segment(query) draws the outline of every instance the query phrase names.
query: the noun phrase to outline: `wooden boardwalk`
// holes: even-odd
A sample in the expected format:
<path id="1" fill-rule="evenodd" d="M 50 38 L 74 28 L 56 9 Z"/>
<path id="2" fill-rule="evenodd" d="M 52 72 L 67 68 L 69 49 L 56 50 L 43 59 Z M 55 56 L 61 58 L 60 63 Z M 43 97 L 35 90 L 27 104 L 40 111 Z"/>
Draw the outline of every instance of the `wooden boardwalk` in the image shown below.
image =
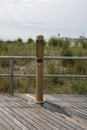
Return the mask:
<path id="1" fill-rule="evenodd" d="M 19 94 L 12 97 L 12 96 L 5 94 L 4 95 L 0 94 L 0 130 L 87 130 L 87 95 L 59 95 L 55 94 L 53 95 L 45 95 L 45 97 L 47 100 L 47 102 L 41 105 L 35 104 L 33 101 L 33 99 L 34 95 L 26 94 Z"/>

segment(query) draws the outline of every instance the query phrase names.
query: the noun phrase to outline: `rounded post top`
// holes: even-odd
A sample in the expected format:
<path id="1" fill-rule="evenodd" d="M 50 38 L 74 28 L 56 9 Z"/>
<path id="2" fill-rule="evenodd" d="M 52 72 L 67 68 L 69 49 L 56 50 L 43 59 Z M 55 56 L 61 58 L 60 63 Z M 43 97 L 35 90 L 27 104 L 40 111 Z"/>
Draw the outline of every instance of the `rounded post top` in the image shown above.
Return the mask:
<path id="1" fill-rule="evenodd" d="M 36 38 L 36 40 L 44 41 L 43 40 L 43 35 L 38 35 Z"/>

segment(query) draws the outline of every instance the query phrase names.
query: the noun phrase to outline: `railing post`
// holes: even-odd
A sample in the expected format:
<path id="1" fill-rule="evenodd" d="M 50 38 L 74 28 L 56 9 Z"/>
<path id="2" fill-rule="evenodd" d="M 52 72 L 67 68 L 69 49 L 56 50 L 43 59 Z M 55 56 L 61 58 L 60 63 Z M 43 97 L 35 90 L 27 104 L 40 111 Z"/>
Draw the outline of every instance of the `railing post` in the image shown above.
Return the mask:
<path id="1" fill-rule="evenodd" d="M 43 97 L 43 37 L 44 36 L 40 35 L 38 37 L 37 35 L 36 42 L 36 97 L 35 102 L 38 103 L 43 103 L 44 102 Z"/>
<path id="2" fill-rule="evenodd" d="M 13 78 L 13 62 L 14 64 L 12 57 L 10 60 L 10 94 L 13 95 L 14 95 L 14 91 Z"/>

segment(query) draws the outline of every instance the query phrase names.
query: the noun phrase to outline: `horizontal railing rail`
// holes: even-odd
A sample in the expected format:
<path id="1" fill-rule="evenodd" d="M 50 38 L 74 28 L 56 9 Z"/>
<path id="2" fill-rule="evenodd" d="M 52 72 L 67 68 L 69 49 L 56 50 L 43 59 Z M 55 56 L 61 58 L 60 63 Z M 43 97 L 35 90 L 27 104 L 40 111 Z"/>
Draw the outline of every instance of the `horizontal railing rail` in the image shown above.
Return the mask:
<path id="1" fill-rule="evenodd" d="M 87 56 L 44 56 L 44 59 L 77 59 L 80 60 L 78 59 L 83 60 L 87 60 Z M 0 56 L 0 59 L 36 59 L 36 56 Z"/>
<path id="2" fill-rule="evenodd" d="M 14 59 L 29 59 L 36 60 L 36 56 L 0 56 L 0 59 L 10 59 L 10 73 L 8 74 L 0 74 L 0 77 L 10 77 L 10 87 L 11 95 L 15 94 L 14 93 L 13 76 L 14 77 L 34 77 L 37 75 L 35 74 L 14 74 Z M 68 59 L 79 60 L 87 60 L 87 59 L 86 55 L 85 57 L 79 57 L 75 56 L 73 57 L 69 56 L 71 57 L 67 56 L 44 56 L 43 59 L 46 60 L 56 60 L 65 59 L 70 60 Z M 74 75 L 68 74 L 70 75 L 62 74 L 44 74 L 45 77 L 53 77 L 68 78 L 73 78 L 73 77 L 77 78 L 75 77 L 80 78 L 87 78 L 87 75 L 78 75 L 80 74 L 76 75 Z"/>
<path id="3" fill-rule="evenodd" d="M 0 56 L 0 59 L 35 59 L 37 57 L 33 56 Z"/>
<path id="4" fill-rule="evenodd" d="M 46 56 L 45 55 L 44 60 L 54 60 L 52 59 L 57 60 L 64 60 L 62 59 L 68 60 L 72 59 L 73 60 L 87 60 L 87 56 Z M 48 77 L 53 77 L 66 78 L 87 78 L 87 75 L 81 75 L 77 74 L 79 75 L 73 74 L 66 74 L 68 75 L 64 74 L 46 74 L 43 76 Z"/>
<path id="5" fill-rule="evenodd" d="M 44 59 L 50 59 L 48 60 L 53 59 L 70 59 L 83 60 L 87 60 L 87 56 L 44 56 Z"/>
<path id="6" fill-rule="evenodd" d="M 10 73 L 8 74 L 0 74 L 0 77 L 10 77 L 10 92 L 12 96 L 14 93 L 14 88 L 13 77 L 32 77 L 36 75 L 34 74 L 14 74 L 14 59 L 30 59 L 34 60 L 37 58 L 34 56 L 0 56 L 0 59 L 10 59 Z"/>

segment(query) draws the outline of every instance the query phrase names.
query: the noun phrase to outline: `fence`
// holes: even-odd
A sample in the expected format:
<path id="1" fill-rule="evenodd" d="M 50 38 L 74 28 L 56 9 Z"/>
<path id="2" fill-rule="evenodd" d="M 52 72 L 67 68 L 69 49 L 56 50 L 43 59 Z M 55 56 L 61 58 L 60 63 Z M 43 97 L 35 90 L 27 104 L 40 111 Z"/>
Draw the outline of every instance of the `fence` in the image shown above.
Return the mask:
<path id="1" fill-rule="evenodd" d="M 33 77 L 36 75 L 32 74 L 25 74 L 27 75 L 21 74 L 14 74 L 14 59 L 31 59 L 35 60 L 35 57 L 33 56 L 0 56 L 0 59 L 10 59 L 10 73 L 8 74 L 0 74 L 0 77 L 10 77 L 10 92 L 12 96 L 14 93 L 14 88 L 13 81 L 13 77 Z"/>
<path id="2" fill-rule="evenodd" d="M 0 56 L 0 59 L 10 59 L 10 73 L 8 74 L 0 74 L 0 77 L 10 77 L 10 85 L 11 95 L 15 94 L 14 93 L 14 87 L 12 86 L 14 86 L 13 82 L 13 78 L 16 77 L 36 77 L 36 74 L 14 74 L 14 59 L 27 59 L 36 60 L 36 57 L 34 56 Z M 68 59 L 82 60 L 87 60 L 87 57 L 71 57 L 57 56 L 46 56 L 42 59 L 47 60 L 51 60 L 55 59 L 54 60 L 63 59 L 67 59 L 70 60 Z M 71 78 L 69 77 L 73 78 L 71 77 L 87 78 L 87 75 L 67 75 L 63 74 L 65 75 L 61 74 L 62 75 L 58 74 L 44 74 L 45 77 L 61 77 L 66 78 L 64 77 Z"/>
<path id="3" fill-rule="evenodd" d="M 46 60 L 53 60 L 51 59 L 56 60 L 65 59 L 69 60 L 71 59 L 75 60 L 73 59 L 78 60 L 87 60 L 87 57 L 72 57 L 56 56 L 44 56 L 43 58 L 43 36 L 39 35 L 38 37 L 37 35 L 36 46 L 36 56 L 0 56 L 0 59 L 10 59 L 10 73 L 8 74 L 0 74 L 0 76 L 5 77 L 10 77 L 10 91 L 12 96 L 14 93 L 14 85 L 13 83 L 14 77 L 36 77 L 36 97 L 35 102 L 38 103 L 42 103 L 44 102 L 43 97 L 43 76 L 50 77 L 61 77 L 65 78 L 65 77 L 69 78 L 76 77 L 83 78 L 87 78 L 87 75 L 72 75 L 68 74 L 70 75 L 60 74 L 62 75 L 58 74 L 43 74 L 43 61 Z M 14 74 L 14 59 L 29 59 L 36 60 L 36 74 Z"/>

